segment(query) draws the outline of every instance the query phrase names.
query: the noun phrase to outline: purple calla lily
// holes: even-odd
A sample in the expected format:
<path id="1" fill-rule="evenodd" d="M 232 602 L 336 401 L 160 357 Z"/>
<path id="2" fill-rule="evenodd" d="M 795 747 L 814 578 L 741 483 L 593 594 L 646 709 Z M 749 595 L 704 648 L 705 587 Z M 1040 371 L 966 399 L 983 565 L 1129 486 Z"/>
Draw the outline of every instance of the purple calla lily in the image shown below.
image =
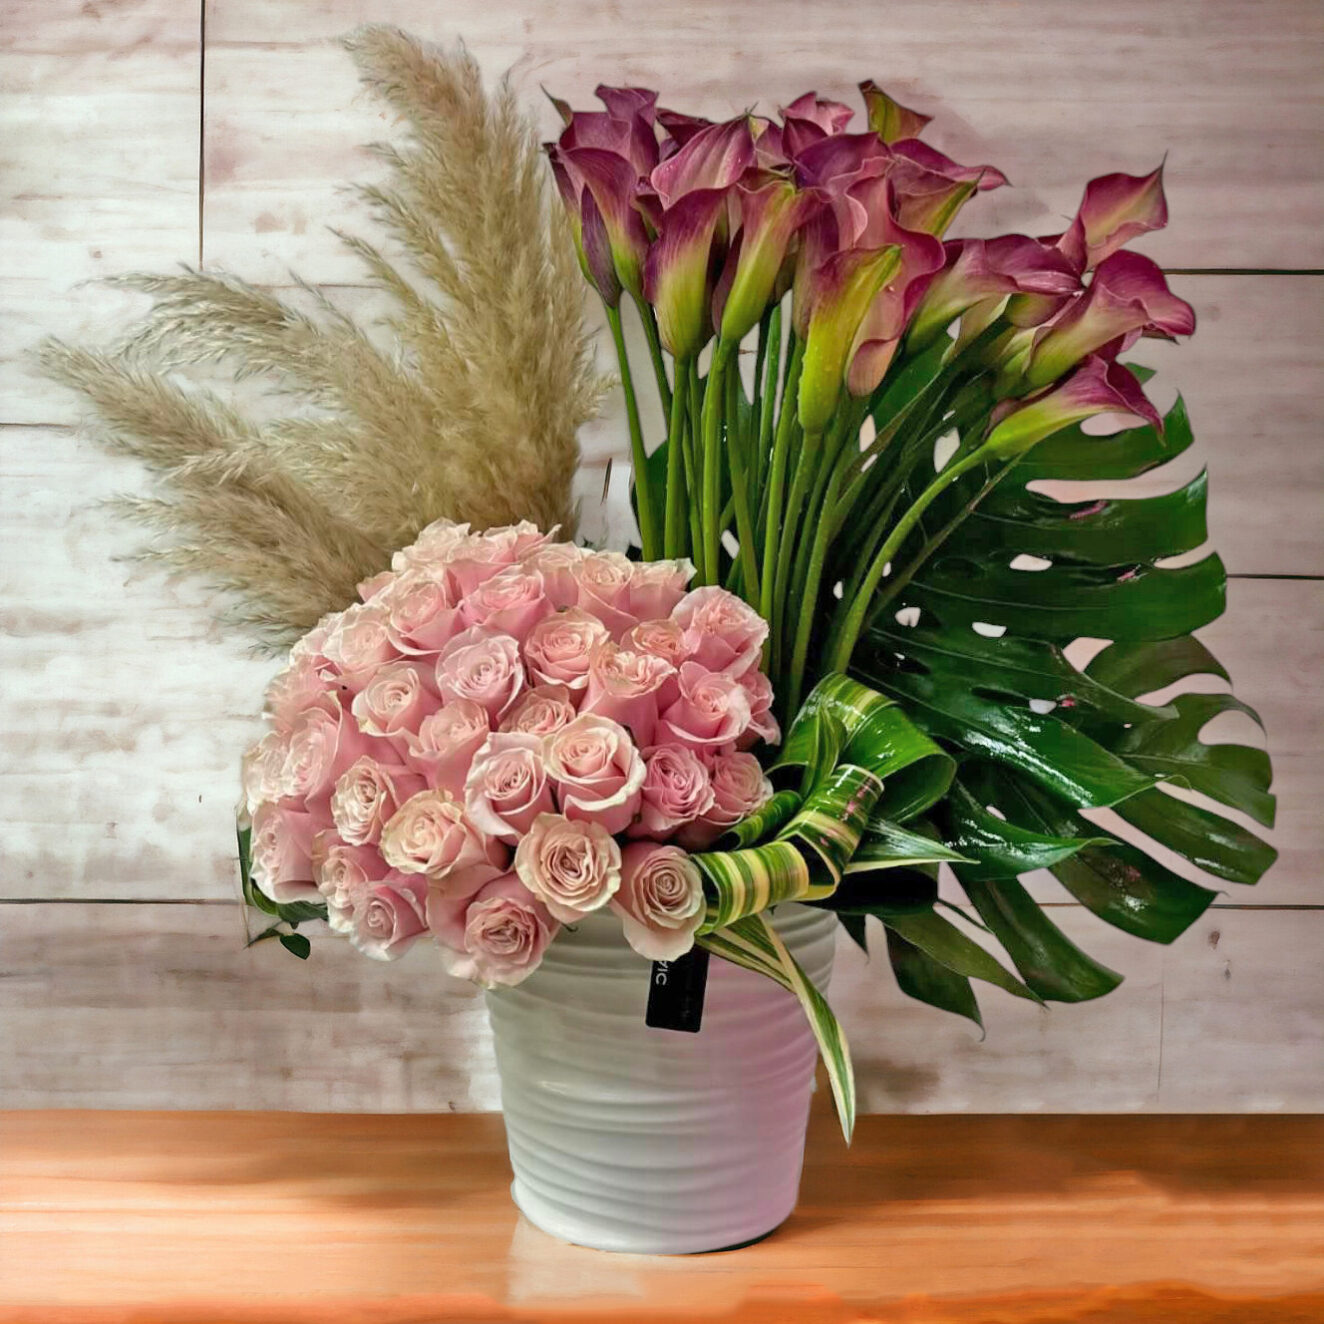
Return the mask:
<path id="1" fill-rule="evenodd" d="M 664 213 L 661 234 L 650 249 L 644 270 L 644 295 L 656 311 L 661 342 L 679 362 L 695 358 L 711 334 L 711 251 L 716 231 L 727 205 L 726 192 L 720 189 L 702 189 L 684 195 Z"/>
<path id="2" fill-rule="evenodd" d="M 942 244 L 933 236 L 903 228 L 892 214 L 892 188 L 887 178 L 861 179 L 850 191 L 850 200 L 869 218 L 857 233 L 843 233 L 838 221 L 837 240 L 847 242 L 808 273 L 803 292 L 807 308 L 805 332 L 806 344 L 798 404 L 800 422 L 807 432 L 821 431 L 835 408 L 844 384 L 856 395 L 867 395 L 882 377 L 902 333 L 912 302 L 905 297 L 911 284 L 940 269 L 945 258 Z"/>
<path id="3" fill-rule="evenodd" d="M 635 204 L 639 175 L 629 158 L 606 149 L 595 147 L 561 147 L 557 155 L 570 179 L 591 194 L 601 216 L 610 245 L 617 277 L 624 288 L 637 297 L 643 294 L 642 268 L 649 249 L 649 240 L 642 216 Z"/>
<path id="4" fill-rule="evenodd" d="M 735 184 L 755 163 L 754 138 L 748 117 L 742 116 L 724 123 L 708 125 L 690 137 L 678 151 L 653 169 L 648 181 L 666 209 L 686 194 L 700 190 L 726 189 Z"/>
<path id="5" fill-rule="evenodd" d="M 913 138 L 897 141 L 890 146 L 895 161 L 889 173 L 897 194 L 897 219 L 905 227 L 942 235 L 965 202 L 977 191 L 987 191 L 1007 184 L 1007 177 L 991 165 L 963 166 L 923 142 Z"/>
<path id="6" fill-rule="evenodd" d="M 941 270 L 945 260 L 944 246 L 936 237 L 920 231 L 907 230 L 894 220 L 884 195 L 876 222 L 870 226 L 867 237 L 898 246 L 899 260 L 897 269 L 875 297 L 856 331 L 848 356 L 845 383 L 848 392 L 857 397 L 867 397 L 880 383 L 900 343 L 902 336 L 932 277 Z M 864 187 L 875 189 L 881 180 Z"/>
<path id="7" fill-rule="evenodd" d="M 858 85 L 864 101 L 870 129 L 886 144 L 905 139 L 917 138 L 930 121 L 932 117 L 902 106 L 872 80 L 865 80 Z"/>
<path id="8" fill-rule="evenodd" d="M 656 94 L 646 89 L 599 87 L 597 91 L 607 111 L 578 112 L 556 97 L 550 97 L 566 125 L 557 142 L 547 147 L 558 189 L 570 215 L 585 270 L 610 307 L 616 305 L 621 285 L 636 297 L 642 296 L 642 265 L 648 249 L 648 233 L 635 202 L 639 181 L 656 167 L 661 156 L 654 123 Z M 615 277 L 607 278 L 603 269 L 601 247 L 604 234 L 612 259 Z"/>
<path id="9" fill-rule="evenodd" d="M 723 339 L 739 340 L 758 322 L 774 291 L 794 236 L 819 203 L 816 193 L 800 190 L 786 177 L 769 173 L 736 185 L 740 211 L 739 248 L 734 246 L 728 260 L 729 286 L 719 290 L 720 300 L 714 308 Z"/>
<path id="10" fill-rule="evenodd" d="M 842 103 L 818 98 L 815 92 L 806 92 L 781 110 L 784 132 L 785 152 L 793 157 L 815 142 L 842 134 L 855 116 L 853 109 Z"/>
<path id="11" fill-rule="evenodd" d="M 988 296 L 1028 294 L 1064 300 L 1080 288 L 1080 280 L 1072 263 L 1062 252 L 1040 241 L 1021 235 L 1008 235 L 989 240 L 956 240 L 946 244 L 946 267 L 928 286 L 910 329 L 910 340 L 916 347 L 926 344 L 975 303 Z"/>
<path id="12" fill-rule="evenodd" d="M 1162 181 L 1163 170 L 1161 166 L 1146 176 L 1134 176 L 1118 173 L 1098 177 L 1087 183 L 1082 201 L 1071 226 L 1057 241 L 1058 246 L 1083 270 L 1091 270 L 1140 234 L 1163 228 L 1167 224 L 1168 212 Z"/>
<path id="13" fill-rule="evenodd" d="M 1072 423 L 1103 413 L 1126 414 L 1161 430 L 1161 418 L 1132 373 L 1122 365 L 1092 354 L 1064 381 L 1030 399 L 1007 403 L 995 411 L 993 428 L 983 446 L 1001 458 L 1012 458 L 1029 450 L 1040 441 Z"/>
<path id="14" fill-rule="evenodd" d="M 1088 288 L 1061 312 L 1055 320 L 1038 333 L 1026 367 L 1026 381 L 1032 386 L 1043 386 L 1061 376 L 1070 367 L 1109 342 L 1134 332 L 1167 338 L 1193 334 L 1196 318 L 1190 305 L 1171 292 L 1161 269 L 1147 257 L 1121 250 L 1106 258 L 1099 266 Z"/>
<path id="15" fill-rule="evenodd" d="M 678 360 L 694 357 L 711 334 L 713 248 L 720 231 L 725 234 L 733 187 L 755 167 L 754 136 L 747 116 L 734 120 L 702 128 L 652 171 L 647 185 L 656 198 L 656 224 L 659 236 L 648 252 L 645 274 L 645 294 L 656 310 L 661 341 Z M 649 200 L 639 199 L 646 210 L 654 205 Z"/>

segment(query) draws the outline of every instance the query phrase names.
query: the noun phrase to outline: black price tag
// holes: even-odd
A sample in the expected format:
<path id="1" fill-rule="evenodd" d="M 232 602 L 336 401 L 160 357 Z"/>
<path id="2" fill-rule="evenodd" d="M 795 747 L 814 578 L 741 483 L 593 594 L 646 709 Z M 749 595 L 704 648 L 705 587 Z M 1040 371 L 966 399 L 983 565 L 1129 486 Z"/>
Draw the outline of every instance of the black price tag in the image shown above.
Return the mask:
<path id="1" fill-rule="evenodd" d="M 645 1021 L 648 1027 L 694 1033 L 700 1031 L 701 1025 L 709 958 L 708 949 L 697 946 L 674 961 L 654 961 L 650 973 L 650 986 Z"/>

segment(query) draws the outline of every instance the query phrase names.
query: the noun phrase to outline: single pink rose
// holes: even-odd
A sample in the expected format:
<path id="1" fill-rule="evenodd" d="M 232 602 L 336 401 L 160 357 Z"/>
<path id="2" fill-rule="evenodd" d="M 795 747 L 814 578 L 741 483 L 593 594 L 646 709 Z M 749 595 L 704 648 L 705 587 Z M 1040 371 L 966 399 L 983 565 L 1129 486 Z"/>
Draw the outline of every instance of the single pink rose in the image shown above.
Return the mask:
<path id="1" fill-rule="evenodd" d="M 550 542 L 539 546 L 522 556 L 520 563 L 528 570 L 537 572 L 542 577 L 545 595 L 554 608 L 560 610 L 574 605 L 578 598 L 578 585 L 575 570 L 585 553 L 583 549 L 573 544 Z"/>
<path id="2" fill-rule="evenodd" d="M 663 711 L 675 701 L 679 694 L 678 674 L 680 666 L 690 658 L 683 631 L 677 623 L 669 618 L 660 618 L 641 622 L 622 636 L 622 647 L 632 651 L 644 652 L 668 662 L 673 667 L 673 673 L 658 691 L 659 712 Z"/>
<path id="3" fill-rule="evenodd" d="M 395 662 L 382 666 L 352 700 L 351 710 L 360 730 L 365 734 L 386 739 L 403 752 L 407 749 L 407 735 L 416 732 L 424 718 L 437 711 L 442 704 L 434 689 L 435 681 L 420 665 L 410 662 Z"/>
<path id="4" fill-rule="evenodd" d="M 538 572 L 511 565 L 474 589 L 463 601 L 462 612 L 469 625 L 480 626 L 490 631 L 524 639 L 536 624 L 553 613 L 554 608 L 545 595 L 542 577 Z"/>
<path id="5" fill-rule="evenodd" d="M 622 832 L 638 811 L 645 768 L 641 755 L 625 729 L 615 721 L 593 714 L 582 714 L 564 728 L 544 741 L 545 766 L 562 813 L 572 819 L 589 819 L 609 833 Z"/>
<path id="6" fill-rule="evenodd" d="M 520 525 L 492 528 L 481 534 L 472 534 L 450 554 L 449 565 L 465 596 L 501 570 L 512 565 L 546 541 L 546 536 L 530 523 L 524 520 Z"/>
<path id="7" fill-rule="evenodd" d="M 537 817 L 515 851 L 515 869 L 523 884 L 546 905 L 551 915 L 563 923 L 573 923 L 607 904 L 620 886 L 621 851 L 608 831 L 595 821 L 575 821 L 560 815 L 544 814 Z"/>
<path id="8" fill-rule="evenodd" d="M 405 874 L 426 874 L 433 886 L 445 894 L 471 894 L 479 885 L 503 870 L 509 855 L 503 846 L 477 831 L 467 820 L 460 802 L 445 791 L 424 791 L 409 798 L 383 827 L 379 849 L 387 864 Z"/>
<path id="9" fill-rule="evenodd" d="M 665 660 L 678 670 L 685 661 L 691 660 L 682 628 L 679 623 L 669 617 L 643 620 L 626 633 L 622 640 L 622 647 L 635 651 L 645 652 Z"/>
<path id="10" fill-rule="evenodd" d="M 749 696 L 751 712 L 750 726 L 739 742 L 742 748 L 748 748 L 761 739 L 769 744 L 778 744 L 781 738 L 780 726 L 771 710 L 774 694 L 772 683 L 765 674 L 757 670 L 749 670 L 740 677 L 740 683 Z"/>
<path id="11" fill-rule="evenodd" d="M 560 526 L 554 526 L 550 532 L 545 533 L 529 520 L 522 520 L 518 524 L 505 526 L 494 526 L 474 536 L 486 545 L 499 550 L 499 554 L 512 564 L 531 555 L 542 547 L 550 544 Z"/>
<path id="12" fill-rule="evenodd" d="M 445 567 L 456 550 L 465 544 L 470 535 L 468 523 L 458 524 L 446 519 L 440 519 L 422 529 L 412 544 L 396 552 L 392 558 L 392 569 L 399 574 L 416 568 L 427 571 L 438 570 Z"/>
<path id="13" fill-rule="evenodd" d="M 615 552 L 588 552 L 574 569 L 578 585 L 578 605 L 600 620 L 615 639 L 637 623 L 638 619 L 630 610 L 631 583 L 635 572 L 635 564 L 622 554 Z"/>
<path id="14" fill-rule="evenodd" d="M 510 635 L 490 634 L 478 627 L 468 630 L 451 641 L 443 651 L 437 664 L 437 683 L 443 698 L 449 700 L 466 699 L 483 706 L 494 722 L 511 707 L 524 688 L 525 678 L 518 642 Z"/>
<path id="15" fill-rule="evenodd" d="M 392 874 L 375 847 L 349 844 L 331 830 L 317 834 L 312 847 L 312 863 L 318 890 L 327 903 L 328 923 L 333 931 L 347 935 L 352 929 L 354 915 L 366 905 L 371 888 Z"/>
<path id="16" fill-rule="evenodd" d="M 312 629 L 294 643 L 288 656 L 291 664 L 306 658 L 322 663 L 325 659 L 322 651 L 326 641 L 341 619 L 343 612 L 325 614 Z"/>
<path id="17" fill-rule="evenodd" d="M 773 795 L 774 789 L 755 756 L 744 752 L 730 752 L 717 755 L 712 761 L 710 772 L 714 797 L 712 806 L 695 822 L 683 828 L 678 835 L 678 840 L 689 849 L 705 849 L 730 827 L 763 806 Z"/>
<path id="18" fill-rule="evenodd" d="M 364 904 L 354 912 L 349 933 L 351 944 L 367 956 L 384 961 L 398 959 L 427 931 L 426 914 L 427 885 L 422 879 L 399 876 L 390 881 L 371 886 Z"/>
<path id="19" fill-rule="evenodd" d="M 679 672 L 679 698 L 662 713 L 658 728 L 658 741 L 681 743 L 700 750 L 713 750 L 737 742 L 750 725 L 751 713 L 749 695 L 736 678 L 724 672 L 713 672 L 694 662 L 685 662 Z"/>
<path id="20" fill-rule="evenodd" d="M 499 729 L 504 732 L 516 732 L 544 737 L 555 733 L 568 724 L 578 714 L 570 690 L 563 686 L 549 685 L 538 685 L 526 691 L 502 719 Z"/>
<path id="21" fill-rule="evenodd" d="M 607 628 L 594 614 L 578 608 L 571 608 L 546 618 L 533 627 L 524 642 L 524 656 L 532 682 L 553 685 L 562 685 L 572 690 L 583 690 L 587 685 L 591 657 L 595 648 L 609 637 Z"/>
<path id="22" fill-rule="evenodd" d="M 486 987 L 517 985 L 534 972 L 559 927 L 545 906 L 511 873 L 488 882 L 471 901 L 466 902 L 462 914 L 463 926 L 459 929 L 454 919 L 441 914 L 430 899 L 428 911 L 434 933 L 442 944 L 442 953 L 451 974 L 473 980 Z"/>
<path id="23" fill-rule="evenodd" d="M 454 577 L 442 566 L 434 570 L 412 569 L 398 575 L 373 599 L 373 603 L 386 612 L 388 636 L 399 652 L 407 657 L 433 657 L 469 626 L 461 611 L 462 597 Z"/>
<path id="24" fill-rule="evenodd" d="M 356 586 L 361 601 L 367 603 L 395 582 L 397 575 L 392 569 L 386 569 L 359 582 Z"/>
<path id="25" fill-rule="evenodd" d="M 708 769 L 694 751 L 681 745 L 662 745 L 649 750 L 645 757 L 645 777 L 641 789 L 641 808 L 638 822 L 629 829 L 630 835 L 660 840 L 670 836 L 679 828 L 705 814 L 713 806 L 714 794 Z"/>
<path id="26" fill-rule="evenodd" d="M 688 559 L 635 563 L 630 580 L 628 595 L 628 612 L 639 621 L 667 617 L 683 598 L 687 587 L 695 572 L 695 567 Z"/>
<path id="27" fill-rule="evenodd" d="M 738 676 L 757 666 L 768 631 L 768 624 L 758 613 L 734 595 L 719 587 L 705 586 L 687 593 L 672 612 L 672 618 L 684 629 L 686 644 L 692 659 L 712 671 L 724 671 Z"/>
<path id="28" fill-rule="evenodd" d="M 288 736 L 286 761 L 283 775 L 286 796 L 309 802 L 325 797 L 345 770 L 359 758 L 379 748 L 373 740 L 359 731 L 355 719 L 338 704 L 334 704 L 332 712 L 322 708 L 307 709 L 297 717 Z"/>
<path id="29" fill-rule="evenodd" d="M 700 870 L 684 851 L 674 846 L 642 842 L 627 845 L 622 852 L 622 883 L 609 905 L 620 916 L 625 939 L 636 952 L 651 960 L 672 961 L 690 951 L 706 910 Z"/>
<path id="30" fill-rule="evenodd" d="M 334 678 L 351 690 L 361 689 L 381 665 L 400 657 L 399 651 L 392 642 L 388 628 L 389 618 L 384 607 L 375 602 L 367 605 L 356 604 L 345 610 L 325 641 L 321 650 Z"/>
<path id="31" fill-rule="evenodd" d="M 348 844 L 360 846 L 374 845 L 380 840 L 383 827 L 406 800 L 426 789 L 424 778 L 399 765 L 384 765 L 370 756 L 363 756 L 348 768 L 337 781 L 330 800 L 330 811 L 338 833 Z"/>
<path id="32" fill-rule="evenodd" d="M 334 710 L 336 699 L 332 686 L 321 676 L 319 662 L 314 656 L 305 654 L 291 660 L 290 664 L 272 679 L 265 692 L 264 708 L 277 730 L 288 732 L 300 714 L 309 708 L 318 707 Z"/>
<path id="33" fill-rule="evenodd" d="M 542 737 L 519 733 L 494 733 L 474 757 L 465 788 L 465 806 L 468 819 L 479 831 L 499 840 L 515 845 L 539 814 L 552 812 L 554 805 L 544 766 Z"/>
<path id="34" fill-rule="evenodd" d="M 667 662 L 652 654 L 624 649 L 609 640 L 598 645 L 590 659 L 587 690 L 580 713 L 592 713 L 607 717 L 628 728 L 636 744 L 644 746 L 652 743 L 659 709 L 659 698 L 667 684 L 675 675 L 675 669 Z"/>
<path id="35" fill-rule="evenodd" d="M 313 815 L 304 810 L 262 803 L 253 815 L 250 843 L 250 871 L 253 882 L 270 899 L 280 904 L 320 899 L 311 859 L 313 838 L 320 829 Z"/>
<path id="36" fill-rule="evenodd" d="M 487 710 L 473 701 L 460 699 L 447 703 L 438 711 L 424 718 L 416 734 L 405 734 L 409 766 L 422 774 L 430 787 L 448 791 L 458 799 L 463 797 L 463 788 L 474 755 L 486 740 L 491 728 Z"/>
<path id="37" fill-rule="evenodd" d="M 273 803 L 287 797 L 286 766 L 289 750 L 288 736 L 279 731 L 269 731 L 245 751 L 241 761 L 241 777 L 245 807 L 251 816 L 261 803 Z"/>

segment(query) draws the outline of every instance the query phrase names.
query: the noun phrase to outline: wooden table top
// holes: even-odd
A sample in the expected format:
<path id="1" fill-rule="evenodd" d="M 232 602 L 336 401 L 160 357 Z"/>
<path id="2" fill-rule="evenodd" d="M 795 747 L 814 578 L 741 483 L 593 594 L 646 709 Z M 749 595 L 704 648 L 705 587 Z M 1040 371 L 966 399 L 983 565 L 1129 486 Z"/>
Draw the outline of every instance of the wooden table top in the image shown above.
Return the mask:
<path id="1" fill-rule="evenodd" d="M 557 1243 L 523 1221 L 507 1198 L 509 1175 L 500 1116 L 361 1116 L 293 1114 L 25 1112 L 0 1114 L 0 1324 L 40 1320 L 44 1324 L 331 1324 L 429 1324 L 433 1321 L 738 1319 L 925 1324 L 1298 1324 L 1324 1321 L 1324 1117 L 1000 1116 L 864 1117 L 850 1151 L 819 1109 L 814 1117 L 799 1211 L 772 1239 L 741 1251 L 676 1258 L 611 1255 Z"/>

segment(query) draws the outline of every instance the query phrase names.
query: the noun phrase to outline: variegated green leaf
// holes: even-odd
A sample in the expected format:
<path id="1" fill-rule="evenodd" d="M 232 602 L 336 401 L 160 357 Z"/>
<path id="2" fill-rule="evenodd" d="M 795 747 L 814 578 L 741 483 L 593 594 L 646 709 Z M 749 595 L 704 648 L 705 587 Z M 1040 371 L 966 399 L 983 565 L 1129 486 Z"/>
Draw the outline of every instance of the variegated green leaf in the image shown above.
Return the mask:
<path id="1" fill-rule="evenodd" d="M 823 868 L 813 869 L 818 881 L 835 886 L 860 841 L 884 784 L 870 770 L 846 763 L 836 769 L 810 793 L 803 805 L 778 836 L 779 840 L 799 842 L 813 850 Z"/>
<path id="2" fill-rule="evenodd" d="M 823 742 L 822 728 L 826 725 L 825 718 L 830 718 L 839 724 L 846 743 L 850 742 L 871 715 L 895 702 L 870 687 L 840 673 L 830 673 L 817 684 L 805 700 L 787 733 L 777 759 L 772 766 L 773 770 L 816 765 Z"/>
<path id="3" fill-rule="evenodd" d="M 702 937 L 700 941 L 708 950 L 736 964 L 773 979 L 794 994 L 800 1002 L 816 1040 L 827 1071 L 843 1133 L 848 1143 L 852 1137 L 856 1108 L 855 1085 L 849 1047 L 844 1033 L 824 997 L 794 959 L 764 914 L 745 917 L 728 928 Z"/>
<path id="4" fill-rule="evenodd" d="M 793 816 L 800 807 L 803 798 L 798 791 L 784 790 L 777 793 L 759 809 L 729 829 L 716 844 L 727 850 L 748 846 L 760 840 L 774 836 Z"/>
<path id="5" fill-rule="evenodd" d="M 752 915 L 783 901 L 819 898 L 831 894 L 833 883 L 815 885 L 806 856 L 793 842 L 779 840 L 730 852 L 706 852 L 693 856 L 707 883 L 708 907 L 700 932 L 705 933 L 724 928 L 743 917 Z"/>

